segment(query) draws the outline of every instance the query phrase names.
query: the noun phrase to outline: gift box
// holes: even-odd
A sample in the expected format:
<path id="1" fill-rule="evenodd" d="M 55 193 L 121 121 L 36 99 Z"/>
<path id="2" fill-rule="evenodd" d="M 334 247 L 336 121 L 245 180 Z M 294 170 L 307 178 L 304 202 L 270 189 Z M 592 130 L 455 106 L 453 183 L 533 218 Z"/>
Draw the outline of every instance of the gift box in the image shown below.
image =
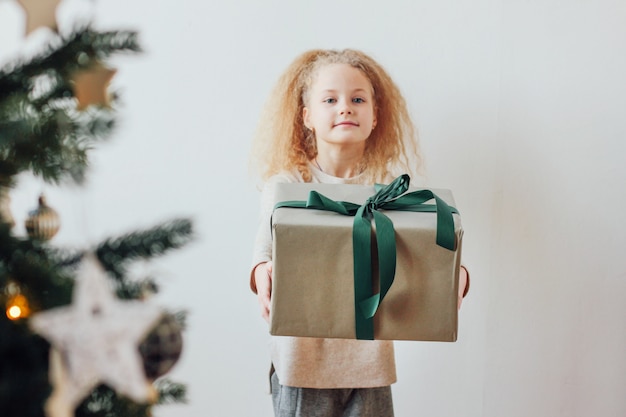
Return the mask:
<path id="1" fill-rule="evenodd" d="M 457 337 L 457 295 L 463 231 L 451 192 L 443 189 L 426 190 L 408 187 L 408 176 L 402 176 L 386 187 L 354 185 L 299 183 L 277 184 L 275 198 L 277 205 L 272 215 L 273 251 L 273 281 L 269 332 L 274 335 L 331 338 L 395 340 L 455 341 Z"/>

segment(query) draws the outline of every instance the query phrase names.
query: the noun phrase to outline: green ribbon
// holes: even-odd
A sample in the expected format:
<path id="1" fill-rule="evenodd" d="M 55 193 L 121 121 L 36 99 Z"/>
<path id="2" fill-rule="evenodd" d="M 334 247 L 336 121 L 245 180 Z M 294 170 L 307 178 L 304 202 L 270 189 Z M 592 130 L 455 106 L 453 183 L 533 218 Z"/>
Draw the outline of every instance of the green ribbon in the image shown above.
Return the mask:
<path id="1" fill-rule="evenodd" d="M 354 283 L 355 305 L 355 325 L 357 339 L 374 340 L 374 329 L 373 318 L 378 308 L 394 281 L 396 265 L 396 246 L 395 233 L 392 221 L 379 210 L 396 210 L 418 212 L 436 212 L 437 219 L 436 244 L 452 251 L 456 250 L 456 237 L 452 213 L 458 213 L 457 209 L 450 206 L 430 190 L 425 189 L 405 194 L 408 189 L 410 177 L 405 173 L 386 186 L 376 184 L 377 192 L 361 205 L 349 202 L 335 201 L 315 191 L 310 191 L 307 201 L 283 201 L 275 205 L 275 209 L 283 207 L 288 208 L 302 208 L 332 211 L 343 215 L 354 216 L 353 232 Z M 372 220 L 375 224 L 380 283 L 380 292 L 373 294 L 372 258 L 371 254 Z M 435 204 L 423 204 L 431 199 L 435 199 Z"/>

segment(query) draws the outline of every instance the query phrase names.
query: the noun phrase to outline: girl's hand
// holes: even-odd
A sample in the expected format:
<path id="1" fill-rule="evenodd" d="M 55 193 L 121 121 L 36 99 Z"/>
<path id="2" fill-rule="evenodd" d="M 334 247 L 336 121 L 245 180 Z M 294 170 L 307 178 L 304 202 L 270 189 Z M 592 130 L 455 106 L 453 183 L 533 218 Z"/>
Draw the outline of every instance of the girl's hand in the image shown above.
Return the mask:
<path id="1" fill-rule="evenodd" d="M 463 299 L 467 293 L 467 291 L 469 288 L 469 275 L 467 269 L 461 265 L 460 269 L 459 278 L 458 301 L 458 308 L 460 310 Z"/>
<path id="2" fill-rule="evenodd" d="M 262 317 L 269 323 L 269 317 L 271 296 L 272 284 L 272 262 L 268 261 L 257 265 L 254 271 L 254 276 L 258 300 L 260 305 Z"/>

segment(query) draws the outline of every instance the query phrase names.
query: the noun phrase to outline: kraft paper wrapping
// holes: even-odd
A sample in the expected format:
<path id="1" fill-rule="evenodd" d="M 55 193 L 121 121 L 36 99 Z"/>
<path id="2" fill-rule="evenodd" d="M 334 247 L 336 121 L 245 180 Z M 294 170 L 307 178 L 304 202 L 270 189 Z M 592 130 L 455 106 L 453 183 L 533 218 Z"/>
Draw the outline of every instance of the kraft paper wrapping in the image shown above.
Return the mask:
<path id="1" fill-rule="evenodd" d="M 356 339 L 353 270 L 352 230 L 354 218 L 332 212 L 297 208 L 278 208 L 272 216 L 273 250 L 273 283 L 269 333 L 273 335 Z M 393 221 L 396 236 L 397 258 L 395 280 L 374 317 L 374 338 L 381 340 L 457 341 L 457 294 L 463 232 L 459 214 L 453 214 L 457 241 L 456 250 L 452 251 L 436 245 L 436 213 L 383 210 L 384 214 Z M 285 183 L 276 186 L 275 202 L 290 200 L 306 200 L 310 191 L 315 190 L 334 200 L 361 204 L 376 192 L 373 186 L 299 183 Z M 442 189 L 431 190 L 452 207 L 454 203 L 451 191 Z M 411 187 L 408 192 L 419 190 Z M 376 258 L 375 249 L 371 257 Z"/>

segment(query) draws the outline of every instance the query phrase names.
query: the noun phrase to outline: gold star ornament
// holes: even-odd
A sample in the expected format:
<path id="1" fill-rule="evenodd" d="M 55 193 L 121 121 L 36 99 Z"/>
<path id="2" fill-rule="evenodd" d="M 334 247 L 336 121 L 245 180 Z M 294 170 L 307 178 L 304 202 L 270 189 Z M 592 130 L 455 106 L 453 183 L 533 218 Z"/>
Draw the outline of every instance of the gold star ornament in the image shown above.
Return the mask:
<path id="1" fill-rule="evenodd" d="M 78 102 L 77 109 L 82 111 L 91 105 L 97 105 L 105 107 L 110 107 L 111 101 L 111 96 L 108 91 L 109 85 L 117 70 L 107 67 L 100 63 L 98 63 L 86 69 L 78 71 L 72 76 L 71 81 L 73 85 L 74 94 Z"/>
<path id="2" fill-rule="evenodd" d="M 57 31 L 56 8 L 62 0 L 17 0 L 20 5 L 26 13 L 26 17 L 25 34 L 28 35 L 32 32 L 41 27 L 46 27 L 55 32 Z"/>
<path id="3" fill-rule="evenodd" d="M 30 321 L 31 328 L 49 341 L 58 353 L 54 353 L 51 363 L 50 375 L 55 388 L 46 406 L 50 417 L 66 417 L 69 410 L 73 411 L 92 390 L 103 382 L 118 393 L 138 403 L 148 403 L 156 400 L 156 392 L 145 376 L 138 346 L 162 316 L 162 310 L 143 301 L 123 301 L 116 298 L 109 287 L 107 275 L 94 254 L 84 256 L 78 272 L 71 305 L 48 310 L 33 315 Z"/>

